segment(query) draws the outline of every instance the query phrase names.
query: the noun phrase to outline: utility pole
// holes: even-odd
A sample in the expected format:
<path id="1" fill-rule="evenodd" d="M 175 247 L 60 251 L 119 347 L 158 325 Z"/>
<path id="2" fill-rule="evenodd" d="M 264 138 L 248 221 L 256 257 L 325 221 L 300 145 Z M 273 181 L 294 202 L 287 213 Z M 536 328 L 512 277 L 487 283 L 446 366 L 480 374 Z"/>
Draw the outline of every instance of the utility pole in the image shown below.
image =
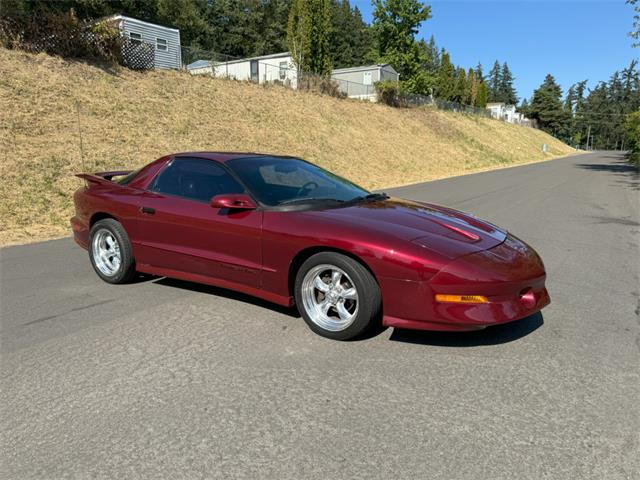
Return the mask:
<path id="1" fill-rule="evenodd" d="M 589 150 L 589 140 L 590 136 L 591 126 L 591 125 L 588 126 L 588 130 L 586 142 L 586 150 Z"/>

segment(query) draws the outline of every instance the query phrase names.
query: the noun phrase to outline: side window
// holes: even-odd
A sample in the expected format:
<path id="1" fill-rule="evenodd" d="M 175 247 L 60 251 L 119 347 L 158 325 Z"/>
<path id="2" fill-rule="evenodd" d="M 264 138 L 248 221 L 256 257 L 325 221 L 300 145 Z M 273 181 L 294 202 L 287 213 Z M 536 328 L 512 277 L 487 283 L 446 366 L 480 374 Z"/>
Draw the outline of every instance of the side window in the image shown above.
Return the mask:
<path id="1" fill-rule="evenodd" d="M 151 191 L 168 195 L 181 197 L 196 201 L 207 203 L 215 196 L 221 194 L 229 194 L 244 193 L 244 188 L 221 166 L 213 161 L 202 159 L 187 159 L 177 158 L 158 175 L 150 187 Z"/>
<path id="2" fill-rule="evenodd" d="M 160 51 L 167 51 L 168 49 L 168 47 L 167 40 L 162 38 L 156 38 L 156 49 Z"/>
<path id="3" fill-rule="evenodd" d="M 132 32 L 130 32 L 129 35 L 130 39 L 133 44 L 141 44 L 142 42 L 142 35 L 138 33 Z"/>

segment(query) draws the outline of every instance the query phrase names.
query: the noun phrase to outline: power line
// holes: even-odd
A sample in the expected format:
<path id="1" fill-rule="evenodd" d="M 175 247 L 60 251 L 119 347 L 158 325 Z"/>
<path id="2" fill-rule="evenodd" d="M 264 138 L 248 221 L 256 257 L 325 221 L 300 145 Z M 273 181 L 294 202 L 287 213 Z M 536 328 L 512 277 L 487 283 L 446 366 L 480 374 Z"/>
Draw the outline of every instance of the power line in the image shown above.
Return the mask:
<path id="1" fill-rule="evenodd" d="M 625 116 L 634 112 L 624 113 L 609 113 L 589 112 L 582 112 L 578 114 L 577 113 L 575 118 L 583 116 Z"/>

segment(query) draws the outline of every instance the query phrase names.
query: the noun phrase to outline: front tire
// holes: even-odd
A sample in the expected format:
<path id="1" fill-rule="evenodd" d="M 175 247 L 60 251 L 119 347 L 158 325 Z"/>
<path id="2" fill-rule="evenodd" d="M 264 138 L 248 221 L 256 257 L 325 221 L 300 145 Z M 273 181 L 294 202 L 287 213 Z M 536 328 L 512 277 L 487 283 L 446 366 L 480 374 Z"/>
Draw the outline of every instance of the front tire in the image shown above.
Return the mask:
<path id="1" fill-rule="evenodd" d="M 360 336 L 377 321 L 381 305 L 381 298 L 379 286 L 372 275 L 362 264 L 347 256 L 333 252 L 322 252 L 312 256 L 303 263 L 296 275 L 295 288 L 295 300 L 299 311 L 310 328 L 319 335 L 336 340 L 348 340 Z"/>
<path id="2" fill-rule="evenodd" d="M 89 243 L 89 255 L 93 268 L 101 279 L 112 284 L 120 284 L 129 282 L 135 274 L 135 263 L 133 258 L 131 245 L 127 233 L 121 224 L 113 219 L 105 219 L 97 222 L 91 227 Z"/>

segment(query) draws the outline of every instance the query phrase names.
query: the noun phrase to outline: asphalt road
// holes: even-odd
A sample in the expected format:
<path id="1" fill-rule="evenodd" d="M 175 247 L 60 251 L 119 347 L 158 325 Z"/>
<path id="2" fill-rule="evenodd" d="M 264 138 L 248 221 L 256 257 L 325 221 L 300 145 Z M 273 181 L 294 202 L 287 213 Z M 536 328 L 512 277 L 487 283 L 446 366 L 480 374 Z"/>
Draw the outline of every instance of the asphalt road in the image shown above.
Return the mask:
<path id="1" fill-rule="evenodd" d="M 91 269 L 86 253 L 67 239 L 1 250 L 1 479 L 167 478 L 380 479 L 401 478 L 458 479 L 639 479 L 640 473 L 640 313 L 639 295 L 640 179 L 617 153 L 598 153 L 396 189 L 393 194 L 441 203 L 477 214 L 516 233 L 539 251 L 546 263 L 552 303 L 544 312 L 519 322 L 470 334 L 445 334 L 387 330 L 374 337 L 346 344 L 316 337 L 293 312 L 223 290 L 165 279 L 149 279 L 130 286 L 110 286 L 101 282 Z"/>

